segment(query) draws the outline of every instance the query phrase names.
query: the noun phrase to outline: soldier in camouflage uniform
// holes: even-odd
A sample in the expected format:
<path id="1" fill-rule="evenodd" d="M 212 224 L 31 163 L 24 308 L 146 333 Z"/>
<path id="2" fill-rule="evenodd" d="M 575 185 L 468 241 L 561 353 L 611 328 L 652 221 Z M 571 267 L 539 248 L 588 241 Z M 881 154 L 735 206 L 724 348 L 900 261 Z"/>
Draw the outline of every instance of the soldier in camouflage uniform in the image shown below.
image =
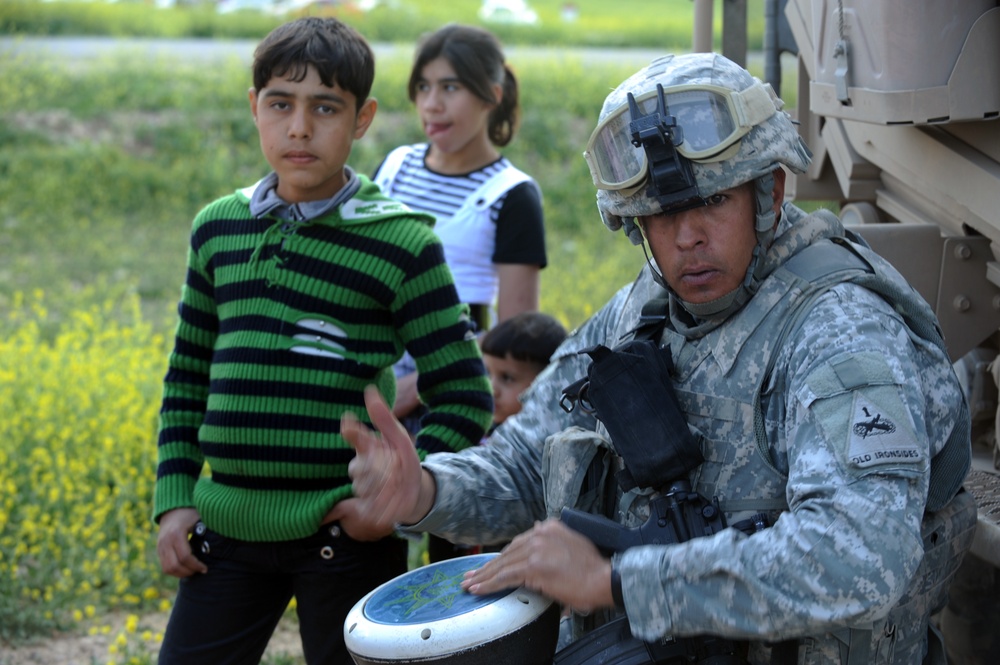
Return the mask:
<path id="1" fill-rule="evenodd" d="M 626 614 L 631 633 L 644 641 L 710 635 L 740 641 L 747 663 L 943 663 L 943 653 L 928 617 L 943 605 L 949 582 L 972 538 L 976 504 L 959 488 L 970 463 L 969 414 L 931 310 L 894 270 L 828 212 L 806 213 L 784 200 L 785 168 L 802 173 L 811 157 L 770 88 L 721 55 L 695 54 L 661 57 L 622 83 L 607 99 L 587 151 L 602 219 L 653 255 L 637 280 L 570 336 L 527 393 L 523 411 L 496 430 L 489 446 L 428 457 L 421 465 L 384 405 L 370 392 L 369 411 L 381 437 L 346 421 L 344 434 L 358 449 L 351 469 L 356 499 L 340 503 L 342 524 L 351 534 L 378 535 L 400 523 L 459 542 L 496 542 L 517 536 L 501 555 L 467 577 L 464 587 L 476 594 L 524 584 L 592 618 Z M 643 304 L 657 297 L 666 301 L 660 345 L 672 357 L 673 392 L 706 460 L 690 474 L 691 486 L 704 497 L 717 497 L 730 525 L 762 512 L 771 526 L 751 535 L 734 528 L 680 543 L 633 547 L 609 558 L 556 518 L 565 505 L 603 513 L 628 527 L 644 523 L 655 488 L 622 489 L 613 481 L 622 464 L 604 427 L 579 408 L 568 414 L 558 406 L 561 390 L 587 372 L 588 359 L 577 352 L 597 344 L 613 346 L 634 331 Z M 637 120 L 658 115 L 679 156 L 662 177 L 662 154 L 630 143 Z M 596 460 L 606 460 L 606 484 L 587 483 Z"/>

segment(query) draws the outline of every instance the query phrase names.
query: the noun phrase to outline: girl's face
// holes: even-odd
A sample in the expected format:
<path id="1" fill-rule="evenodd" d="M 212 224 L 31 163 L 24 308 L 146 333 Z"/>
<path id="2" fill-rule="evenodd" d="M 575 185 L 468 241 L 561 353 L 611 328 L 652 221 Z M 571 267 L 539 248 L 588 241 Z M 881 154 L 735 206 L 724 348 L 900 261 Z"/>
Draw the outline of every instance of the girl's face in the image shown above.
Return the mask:
<path id="1" fill-rule="evenodd" d="M 454 69 L 447 59 L 440 57 L 431 61 L 424 66 L 416 87 L 415 104 L 425 133 L 433 148 L 449 161 L 460 161 L 463 156 L 473 157 L 483 152 L 493 153 L 488 134 L 488 123 L 489 115 L 494 106 L 476 96 L 459 81 Z M 502 93 L 501 87 L 497 84 L 494 89 L 495 97 L 499 100 Z"/>

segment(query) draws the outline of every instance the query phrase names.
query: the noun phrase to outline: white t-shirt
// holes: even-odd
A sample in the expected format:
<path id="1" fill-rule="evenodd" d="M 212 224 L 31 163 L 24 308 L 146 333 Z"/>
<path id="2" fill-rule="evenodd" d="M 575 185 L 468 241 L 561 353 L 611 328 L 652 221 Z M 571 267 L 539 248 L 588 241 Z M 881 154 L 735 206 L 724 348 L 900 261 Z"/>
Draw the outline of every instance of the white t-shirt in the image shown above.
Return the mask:
<path id="1" fill-rule="evenodd" d="M 415 210 L 433 214 L 437 220 L 434 229 L 442 241 L 447 262 L 453 274 L 460 299 L 466 303 L 494 307 L 498 291 L 497 263 L 537 265 L 542 268 L 547 264 L 540 190 L 531 178 L 516 168 L 504 157 L 469 174 L 451 175 L 439 174 L 427 168 L 425 161 L 428 143 L 399 147 L 387 157 L 373 178 L 386 194 Z"/>

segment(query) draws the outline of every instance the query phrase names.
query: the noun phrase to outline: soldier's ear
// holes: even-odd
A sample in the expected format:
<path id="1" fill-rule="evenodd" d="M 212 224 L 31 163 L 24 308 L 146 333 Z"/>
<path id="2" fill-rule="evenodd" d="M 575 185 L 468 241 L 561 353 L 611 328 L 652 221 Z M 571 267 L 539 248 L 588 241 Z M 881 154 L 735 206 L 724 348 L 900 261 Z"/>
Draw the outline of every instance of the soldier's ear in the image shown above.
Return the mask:
<path id="1" fill-rule="evenodd" d="M 780 212 L 784 199 L 785 186 L 787 173 L 783 168 L 779 167 L 773 171 L 774 184 L 772 192 L 773 200 L 773 207 L 776 214 L 776 218 L 780 217 Z"/>

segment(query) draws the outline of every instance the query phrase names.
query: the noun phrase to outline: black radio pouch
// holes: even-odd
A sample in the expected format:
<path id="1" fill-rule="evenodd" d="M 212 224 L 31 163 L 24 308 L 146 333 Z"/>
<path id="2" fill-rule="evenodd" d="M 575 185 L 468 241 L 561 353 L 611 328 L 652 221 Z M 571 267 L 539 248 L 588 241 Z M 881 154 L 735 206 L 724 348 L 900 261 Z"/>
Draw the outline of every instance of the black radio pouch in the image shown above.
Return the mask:
<path id="1" fill-rule="evenodd" d="M 616 450 L 624 461 L 625 469 L 619 480 L 625 492 L 637 486 L 656 488 L 683 477 L 704 461 L 699 444 L 691 432 L 679 407 L 671 380 L 672 363 L 668 352 L 661 349 L 652 339 L 632 339 L 613 349 L 599 345 L 584 350 L 592 359 L 587 376 L 564 389 L 561 403 L 564 409 L 571 410 L 579 402 L 584 409 L 592 412 L 606 427 Z"/>

